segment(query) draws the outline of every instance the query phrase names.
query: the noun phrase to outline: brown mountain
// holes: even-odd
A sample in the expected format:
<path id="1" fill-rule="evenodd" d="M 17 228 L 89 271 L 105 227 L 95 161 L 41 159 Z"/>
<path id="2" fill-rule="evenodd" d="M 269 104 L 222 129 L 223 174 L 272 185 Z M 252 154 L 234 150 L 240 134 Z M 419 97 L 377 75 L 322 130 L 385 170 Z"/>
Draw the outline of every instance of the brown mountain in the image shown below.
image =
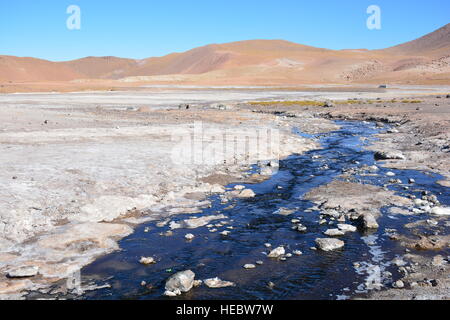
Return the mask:
<path id="1" fill-rule="evenodd" d="M 291 84 L 314 83 L 381 82 L 409 82 L 432 81 L 438 83 L 450 83 L 450 23 L 440 29 L 416 40 L 383 50 L 331 50 L 312 47 L 281 40 L 256 40 L 210 45 L 193 49 L 183 53 L 175 53 L 160 57 L 137 60 L 109 57 L 91 57 L 65 62 L 53 62 L 37 59 L 0 56 L 0 81 L 24 82 L 29 81 L 65 81 L 79 79 L 119 79 L 123 82 L 225 84 Z"/>

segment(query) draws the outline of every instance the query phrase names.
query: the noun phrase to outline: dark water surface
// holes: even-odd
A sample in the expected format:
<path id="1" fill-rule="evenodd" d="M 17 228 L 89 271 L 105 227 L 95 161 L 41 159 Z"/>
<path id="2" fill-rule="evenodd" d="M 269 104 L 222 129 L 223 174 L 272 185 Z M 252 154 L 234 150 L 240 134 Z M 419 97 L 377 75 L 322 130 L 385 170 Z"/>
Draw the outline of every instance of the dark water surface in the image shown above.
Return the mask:
<path id="1" fill-rule="evenodd" d="M 139 226 L 132 235 L 120 241 L 121 250 L 99 259 L 81 271 L 83 283 L 109 284 L 111 287 L 85 293 L 81 299 L 163 299 L 165 281 L 175 272 L 191 269 L 196 275 L 196 279 L 206 279 L 216 277 L 237 283 L 234 288 L 212 289 L 203 286 L 193 289 L 178 299 L 344 299 L 367 291 L 365 284 L 368 276 L 381 275 L 381 280 L 386 286 L 400 277 L 390 262 L 393 258 L 404 253 L 404 249 L 388 237 L 384 228 L 395 228 L 405 233 L 404 224 L 425 218 L 423 216 L 389 216 L 384 207 L 379 230 L 371 234 L 365 234 L 360 230 L 339 238 L 346 242 L 344 250 L 328 253 L 311 250 L 317 237 L 324 237 L 323 232 L 334 226 L 318 225 L 319 211 L 305 212 L 314 205 L 302 199 L 302 195 L 316 187 L 329 183 L 345 170 L 375 164 L 373 152 L 363 150 L 364 145 L 370 142 L 370 137 L 379 131 L 373 124 L 360 122 L 338 122 L 343 128 L 338 131 L 315 136 L 322 144 L 322 149 L 309 152 L 300 156 L 294 155 L 280 163 L 280 170 L 269 180 L 256 185 L 246 185 L 258 194 L 253 199 L 237 199 L 222 205 L 219 196 L 211 197 L 213 206 L 194 216 L 225 214 L 230 224 L 217 228 L 218 232 L 212 234 L 206 226 L 195 230 L 177 229 L 170 238 L 159 234 L 168 231 L 169 227 L 158 228 L 155 221 Z M 414 187 L 406 191 L 401 184 L 388 187 L 403 195 L 413 194 L 419 197 L 422 190 L 427 190 L 436 195 L 443 205 L 450 205 L 449 189 L 434 183 L 443 177 L 434 174 L 408 170 L 388 170 L 381 168 L 377 176 L 354 176 L 366 183 L 384 186 L 390 178 L 384 174 L 388 171 L 393 171 L 406 184 L 409 177 L 416 180 Z M 290 252 L 300 249 L 304 254 L 281 261 L 269 259 L 263 254 L 269 252 L 264 243 L 271 243 L 273 248 L 282 245 Z M 308 229 L 305 234 L 291 229 L 293 218 L 300 219 Z M 158 263 L 145 267 L 138 262 L 141 256 L 155 257 Z M 295 212 L 288 217 L 272 214 L 279 208 L 296 208 Z M 249 263 L 255 264 L 259 259 L 265 263 L 253 270 L 244 270 L 243 265 Z M 172 220 L 177 221 L 192 217 L 192 215 L 175 215 Z M 197 236 L 190 243 L 183 238 L 188 232 Z M 219 235 L 230 226 L 234 226 L 229 236 Z M 146 281 L 151 287 L 140 286 L 142 281 Z M 359 262 L 360 267 L 355 270 L 354 262 Z M 269 289 L 268 282 L 272 282 L 276 285 Z M 389 270 L 393 276 L 384 276 Z M 236 204 L 229 210 L 230 204 Z"/>

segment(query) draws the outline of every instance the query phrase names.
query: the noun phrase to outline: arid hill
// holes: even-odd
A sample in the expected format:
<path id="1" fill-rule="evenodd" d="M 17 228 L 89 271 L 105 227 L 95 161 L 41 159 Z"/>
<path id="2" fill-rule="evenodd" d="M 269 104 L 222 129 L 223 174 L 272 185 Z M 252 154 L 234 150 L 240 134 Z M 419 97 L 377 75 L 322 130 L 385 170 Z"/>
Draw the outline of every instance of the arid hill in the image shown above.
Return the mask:
<path id="1" fill-rule="evenodd" d="M 350 49 L 346 50 L 331 50 L 312 47 L 281 40 L 254 40 L 204 46 L 181 53 L 174 53 L 166 56 L 137 60 L 109 57 L 91 57 L 65 62 L 53 62 L 37 59 L 0 56 L 0 82 L 27 82 L 101 79 L 118 80 L 123 83 L 143 82 L 148 83 L 206 84 L 279 85 L 316 83 L 356 83 L 387 82 L 416 83 L 425 82 L 450 84 L 450 23 L 440 29 L 416 40 L 393 47 L 381 50 Z"/>

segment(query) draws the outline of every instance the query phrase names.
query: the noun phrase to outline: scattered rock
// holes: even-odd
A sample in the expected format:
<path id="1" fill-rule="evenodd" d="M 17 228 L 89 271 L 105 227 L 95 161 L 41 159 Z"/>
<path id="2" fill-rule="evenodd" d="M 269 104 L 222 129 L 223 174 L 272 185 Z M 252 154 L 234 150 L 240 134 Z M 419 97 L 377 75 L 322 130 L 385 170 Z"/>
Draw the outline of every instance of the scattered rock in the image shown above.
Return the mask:
<path id="1" fill-rule="evenodd" d="M 285 255 L 285 251 L 284 247 L 281 247 L 281 246 L 274 249 L 269 253 L 268 257 L 271 258 L 279 258 L 284 255 Z"/>
<path id="2" fill-rule="evenodd" d="M 297 211 L 296 209 L 281 208 L 274 212 L 274 214 L 285 216 L 288 216 Z"/>
<path id="3" fill-rule="evenodd" d="M 195 273 L 190 270 L 186 270 L 186 271 L 179 272 L 170 277 L 167 281 L 165 286 L 166 292 L 167 293 L 172 293 L 176 296 L 189 291 L 193 288 L 194 283 Z"/>
<path id="4" fill-rule="evenodd" d="M 338 236 L 342 236 L 346 234 L 342 231 L 338 229 L 329 229 L 323 233 L 325 234 L 325 235 L 334 237 Z"/>
<path id="5" fill-rule="evenodd" d="M 450 214 L 450 208 L 446 207 L 435 207 L 430 210 L 431 214 L 442 216 L 449 216 Z"/>
<path id="6" fill-rule="evenodd" d="M 404 160 L 406 159 L 404 155 L 399 151 L 377 151 L 374 156 L 376 160 Z"/>
<path id="7" fill-rule="evenodd" d="M 140 261 L 139 262 L 144 265 L 146 265 L 155 264 L 156 262 L 154 258 L 152 257 L 141 257 Z"/>
<path id="8" fill-rule="evenodd" d="M 233 282 L 225 281 L 222 280 L 217 277 L 216 278 L 208 279 L 204 280 L 205 285 L 209 287 L 210 288 L 222 288 L 235 286 L 235 284 Z"/>
<path id="9" fill-rule="evenodd" d="M 376 220 L 373 214 L 367 212 L 362 215 L 362 219 L 364 227 L 364 228 L 369 229 L 378 229 L 379 227 L 379 225 Z"/>
<path id="10" fill-rule="evenodd" d="M 405 287 L 405 285 L 403 281 L 399 280 L 395 282 L 394 287 L 400 289 Z"/>
<path id="11" fill-rule="evenodd" d="M 193 287 L 198 287 L 202 285 L 203 283 L 203 281 L 201 280 L 194 280 Z"/>
<path id="12" fill-rule="evenodd" d="M 307 227 L 301 224 L 297 224 L 293 226 L 292 229 L 295 230 L 299 231 L 300 232 L 305 232 L 307 231 Z"/>
<path id="13" fill-rule="evenodd" d="M 257 195 L 253 192 L 254 191 L 250 189 L 246 189 L 242 191 L 238 196 L 240 198 L 253 198 Z"/>
<path id="14" fill-rule="evenodd" d="M 39 267 L 35 266 L 25 266 L 21 267 L 15 268 L 9 270 L 7 273 L 7 277 L 10 278 L 26 278 L 33 277 L 37 275 L 39 271 Z"/>
<path id="15" fill-rule="evenodd" d="M 342 241 L 337 239 L 327 238 L 319 238 L 315 240 L 315 241 L 319 249 L 326 252 L 336 250 L 344 247 L 345 243 Z"/>
<path id="16" fill-rule="evenodd" d="M 186 234 L 185 237 L 186 240 L 191 241 L 195 238 L 195 235 L 194 235 L 190 233 L 188 234 Z"/>
<path id="17" fill-rule="evenodd" d="M 303 255 L 303 252 L 299 250 L 295 250 L 294 252 L 293 250 L 293 254 L 299 256 Z"/>
<path id="18" fill-rule="evenodd" d="M 339 230 L 340 230 L 344 232 L 356 232 L 357 230 L 358 229 L 354 226 L 347 224 L 338 224 L 337 226 Z"/>
<path id="19" fill-rule="evenodd" d="M 252 264 L 246 264 L 242 267 L 245 269 L 255 269 L 256 267 L 256 265 Z"/>

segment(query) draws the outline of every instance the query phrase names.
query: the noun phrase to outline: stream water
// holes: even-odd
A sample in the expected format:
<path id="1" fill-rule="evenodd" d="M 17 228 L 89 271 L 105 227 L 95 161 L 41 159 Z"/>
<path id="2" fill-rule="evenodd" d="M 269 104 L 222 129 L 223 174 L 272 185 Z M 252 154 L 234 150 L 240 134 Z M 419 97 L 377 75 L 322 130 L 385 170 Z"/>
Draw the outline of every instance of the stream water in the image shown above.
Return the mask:
<path id="1" fill-rule="evenodd" d="M 375 164 L 373 152 L 364 149 L 364 145 L 370 142 L 372 136 L 380 130 L 370 123 L 358 122 L 337 122 L 343 128 L 334 132 L 312 136 L 320 141 L 322 148 L 300 155 L 293 155 L 280 163 L 280 170 L 270 179 L 257 185 L 245 185 L 258 195 L 251 199 L 236 199 L 224 205 L 218 196 L 211 197 L 212 207 L 195 216 L 223 214 L 229 218 L 211 222 L 215 224 L 223 220 L 230 223 L 217 227 L 218 231 L 213 233 L 206 227 L 191 230 L 183 229 L 174 230 L 171 237 L 161 236 L 170 226 L 157 227 L 155 221 L 139 226 L 132 235 L 120 241 L 121 250 L 103 257 L 81 270 L 83 283 L 108 284 L 105 288 L 84 293 L 81 299 L 169 299 L 163 296 L 165 281 L 175 272 L 191 269 L 196 275 L 196 279 L 218 278 L 236 283 L 234 287 L 212 289 L 203 285 L 176 299 L 344 299 L 368 292 L 367 280 L 380 281 L 387 286 L 400 277 L 390 260 L 405 253 L 405 249 L 389 238 L 385 228 L 393 228 L 405 233 L 404 223 L 424 219 L 424 215 L 406 216 L 387 214 L 387 208 L 383 208 L 383 216 L 379 219 L 380 229 L 370 234 L 361 231 L 347 234 L 341 238 L 345 243 L 345 249 L 328 253 L 312 250 L 316 238 L 321 237 L 330 226 L 318 224 L 320 212 L 308 210 L 314 206 L 311 202 L 303 200 L 302 196 L 312 189 L 331 182 L 348 169 Z M 420 196 L 421 191 L 427 190 L 436 195 L 443 205 L 450 205 L 450 191 L 435 182 L 443 177 L 435 174 L 408 170 L 388 170 L 381 167 L 375 176 L 355 175 L 361 182 L 380 186 L 388 183 L 387 171 L 392 171 L 405 183 L 412 177 L 416 182 L 413 189 L 405 190 L 404 185 L 390 184 L 389 188 L 405 196 L 409 194 Z M 274 248 L 283 245 L 289 253 L 298 249 L 304 253 L 300 256 L 294 256 L 284 261 L 270 259 L 266 257 L 268 250 L 264 243 L 270 243 Z M 299 219 L 307 228 L 307 232 L 301 233 L 292 229 L 292 219 Z M 145 266 L 138 263 L 141 256 L 150 256 L 158 260 L 156 264 Z M 295 209 L 294 213 L 288 216 L 273 214 L 280 208 Z M 246 270 L 243 265 L 263 261 L 264 265 L 257 265 L 256 269 Z M 191 218 L 193 215 L 176 215 L 171 220 L 176 221 Z M 195 235 L 194 241 L 187 241 L 184 237 L 188 232 Z M 218 233 L 225 230 L 232 231 L 227 237 Z M 358 269 L 354 265 L 355 261 L 359 263 Z M 141 285 L 142 280 L 146 282 L 146 286 Z M 269 281 L 275 286 L 268 286 Z"/>

